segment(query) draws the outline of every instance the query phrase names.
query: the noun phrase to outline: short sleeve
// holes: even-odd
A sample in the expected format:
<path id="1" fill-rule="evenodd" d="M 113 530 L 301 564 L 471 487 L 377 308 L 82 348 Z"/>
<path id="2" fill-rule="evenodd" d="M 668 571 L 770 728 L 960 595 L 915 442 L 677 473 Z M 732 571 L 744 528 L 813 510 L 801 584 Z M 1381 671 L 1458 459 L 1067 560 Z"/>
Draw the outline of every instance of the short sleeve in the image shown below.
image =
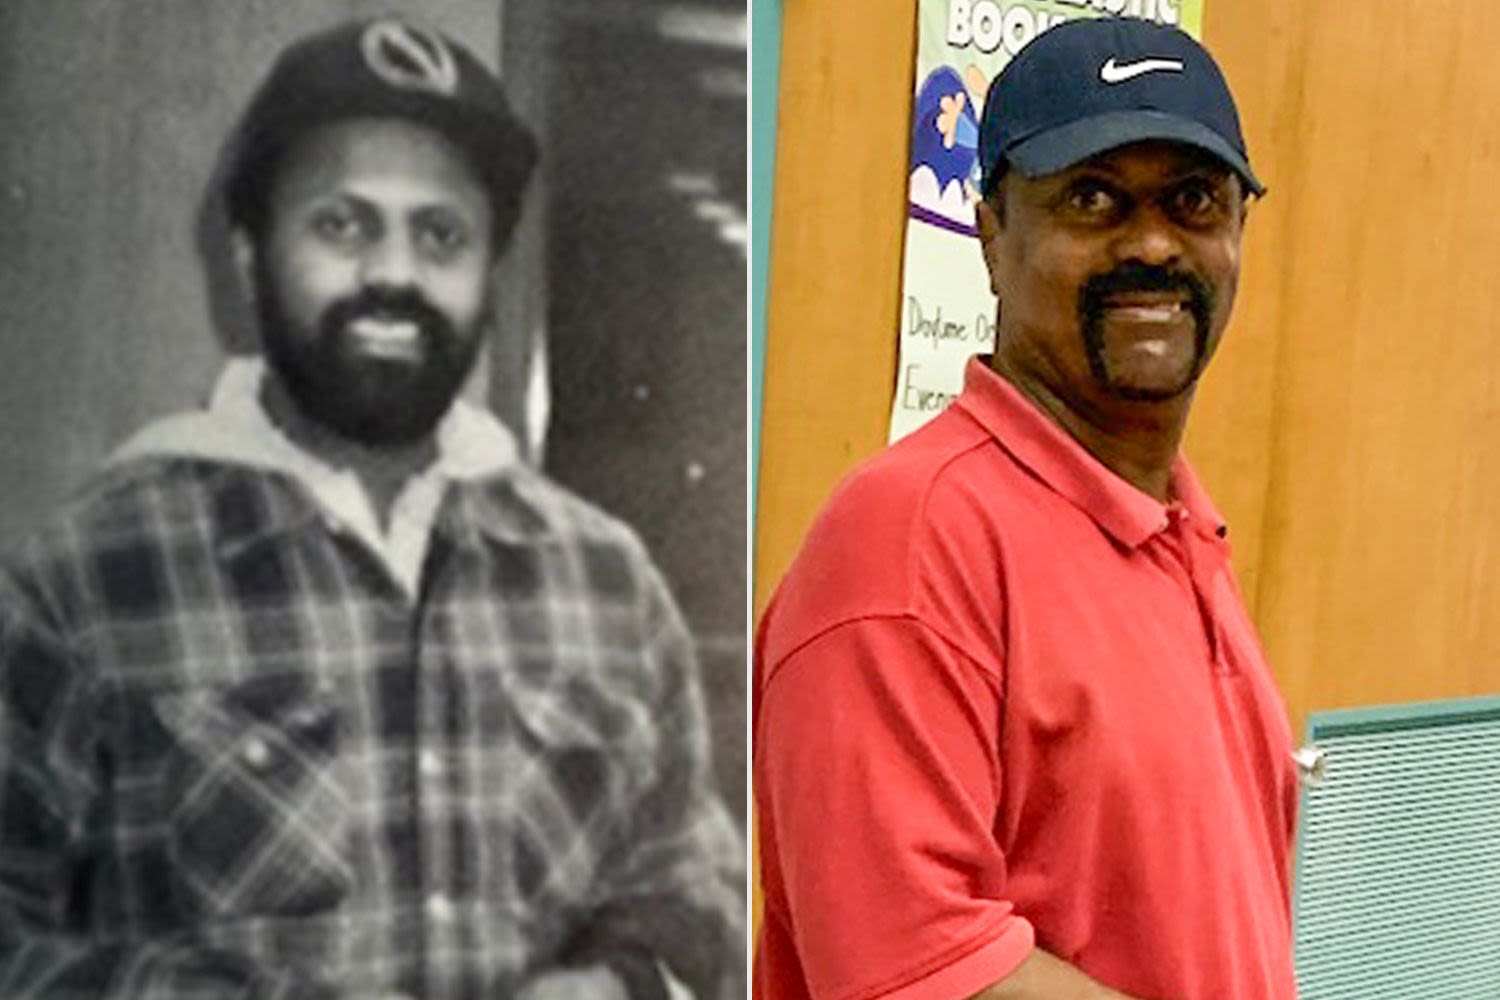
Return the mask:
<path id="1" fill-rule="evenodd" d="M 766 876 L 768 916 L 785 924 L 811 995 L 821 1000 L 961 1000 L 1008 976 L 1032 950 L 1033 930 L 1008 901 L 1006 863 L 993 831 L 1002 784 L 998 751 L 1002 680 L 916 619 L 905 616 L 875 616 L 838 625 L 792 652 L 766 674 L 757 707 L 755 776 Z"/>

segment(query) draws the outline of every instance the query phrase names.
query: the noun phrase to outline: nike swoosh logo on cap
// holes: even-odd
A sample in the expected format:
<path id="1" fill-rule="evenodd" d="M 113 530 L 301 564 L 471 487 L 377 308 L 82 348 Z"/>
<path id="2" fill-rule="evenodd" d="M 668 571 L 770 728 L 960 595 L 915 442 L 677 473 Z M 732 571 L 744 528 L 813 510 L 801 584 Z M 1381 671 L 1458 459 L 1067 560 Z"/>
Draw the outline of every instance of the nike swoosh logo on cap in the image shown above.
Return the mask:
<path id="1" fill-rule="evenodd" d="M 1184 64 L 1178 60 L 1149 58 L 1130 63 L 1118 64 L 1113 56 L 1100 67 L 1100 79 L 1109 84 L 1119 83 L 1147 73 L 1160 71 L 1183 72 Z"/>

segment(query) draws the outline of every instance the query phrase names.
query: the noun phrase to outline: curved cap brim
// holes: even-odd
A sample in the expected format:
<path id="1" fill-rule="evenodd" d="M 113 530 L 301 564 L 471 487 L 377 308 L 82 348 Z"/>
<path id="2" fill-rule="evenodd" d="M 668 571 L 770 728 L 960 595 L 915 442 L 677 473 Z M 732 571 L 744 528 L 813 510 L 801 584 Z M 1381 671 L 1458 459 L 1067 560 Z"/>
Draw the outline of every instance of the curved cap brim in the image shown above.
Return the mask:
<path id="1" fill-rule="evenodd" d="M 1158 140 L 1184 143 L 1202 149 L 1221 160 L 1242 178 L 1254 194 L 1263 196 L 1265 189 L 1255 176 L 1246 159 L 1216 132 L 1193 120 L 1157 111 L 1136 109 L 1127 111 L 1114 111 L 1079 120 L 1036 134 L 1014 145 L 1004 153 L 1005 162 L 1030 178 L 1057 172 L 1103 152 L 1136 142 Z"/>

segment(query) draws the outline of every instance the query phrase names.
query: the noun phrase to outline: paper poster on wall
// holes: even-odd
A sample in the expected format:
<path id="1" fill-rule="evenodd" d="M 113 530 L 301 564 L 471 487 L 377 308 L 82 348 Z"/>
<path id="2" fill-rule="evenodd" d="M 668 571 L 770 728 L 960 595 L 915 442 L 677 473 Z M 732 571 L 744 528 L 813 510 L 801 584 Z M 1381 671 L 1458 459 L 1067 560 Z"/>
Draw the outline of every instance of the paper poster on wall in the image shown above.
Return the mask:
<path id="1" fill-rule="evenodd" d="M 919 0 L 916 66 L 897 379 L 889 439 L 899 439 L 942 410 L 961 390 L 963 365 L 971 355 L 992 349 L 995 305 L 975 235 L 974 202 L 978 199 L 978 125 L 988 84 L 1016 52 L 1039 33 L 1066 19 L 1113 14 L 1136 16 L 1179 26 L 1195 37 L 1200 36 L 1203 0 Z"/>

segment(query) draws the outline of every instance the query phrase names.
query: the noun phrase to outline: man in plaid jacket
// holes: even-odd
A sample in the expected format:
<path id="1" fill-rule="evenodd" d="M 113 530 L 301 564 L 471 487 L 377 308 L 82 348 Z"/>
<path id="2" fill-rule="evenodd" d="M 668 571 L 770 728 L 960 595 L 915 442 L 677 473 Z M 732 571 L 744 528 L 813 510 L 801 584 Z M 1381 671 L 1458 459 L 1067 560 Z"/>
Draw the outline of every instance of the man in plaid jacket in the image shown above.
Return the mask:
<path id="1" fill-rule="evenodd" d="M 536 150 L 493 76 L 468 51 L 439 34 L 392 19 L 335 28 L 287 49 L 252 102 L 232 146 L 225 190 L 239 264 L 259 317 L 264 358 L 231 361 L 205 410 L 155 423 L 129 441 L 90 490 L 19 551 L 0 578 L 0 997 L 159 998 L 724 998 L 738 989 L 742 847 L 711 787 L 705 716 L 690 641 L 670 596 L 635 535 L 519 462 L 510 435 L 490 414 L 457 399 L 492 319 L 493 272 L 513 226 Z"/>

